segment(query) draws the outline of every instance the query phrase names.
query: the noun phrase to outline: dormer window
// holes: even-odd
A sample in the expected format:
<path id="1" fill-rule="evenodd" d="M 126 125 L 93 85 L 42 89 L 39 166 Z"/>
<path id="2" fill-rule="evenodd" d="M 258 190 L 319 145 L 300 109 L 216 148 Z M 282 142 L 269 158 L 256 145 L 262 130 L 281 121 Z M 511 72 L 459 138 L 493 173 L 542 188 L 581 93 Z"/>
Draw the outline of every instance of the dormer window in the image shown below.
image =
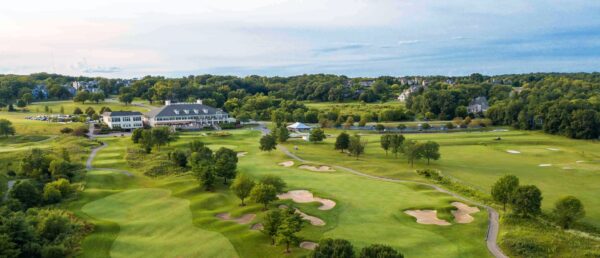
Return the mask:
<path id="1" fill-rule="evenodd" d="M 194 109 L 193 111 L 196 115 L 197 113 L 198 115 L 199 111 L 198 109 Z"/>
<path id="2" fill-rule="evenodd" d="M 175 109 L 174 112 L 174 113 L 178 115 L 179 114 L 179 110 Z"/>
<path id="3" fill-rule="evenodd" d="M 189 114 L 189 110 L 183 110 L 185 114 Z"/>
<path id="4" fill-rule="evenodd" d="M 208 112 L 208 110 L 206 109 L 202 109 L 202 110 L 206 115 Z"/>

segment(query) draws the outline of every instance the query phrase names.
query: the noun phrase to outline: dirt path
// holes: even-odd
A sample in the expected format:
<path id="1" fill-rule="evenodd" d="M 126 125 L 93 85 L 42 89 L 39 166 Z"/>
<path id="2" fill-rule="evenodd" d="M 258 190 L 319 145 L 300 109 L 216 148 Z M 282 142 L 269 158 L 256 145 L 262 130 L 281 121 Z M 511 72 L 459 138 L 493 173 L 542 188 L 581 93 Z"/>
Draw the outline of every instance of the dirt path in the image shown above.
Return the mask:
<path id="1" fill-rule="evenodd" d="M 86 168 L 87 170 L 98 169 L 113 171 L 121 173 L 130 177 L 134 175 L 130 172 L 125 170 L 110 168 L 95 168 L 92 166 L 92 162 L 95 157 L 99 151 L 107 147 L 109 145 L 105 143 L 102 143 L 102 145 L 93 149 L 91 153 L 86 162 Z"/>
<path id="2" fill-rule="evenodd" d="M 367 174 L 350 168 L 334 165 L 333 168 L 346 171 L 356 175 L 382 181 L 401 183 L 410 183 L 422 185 L 430 187 L 440 192 L 448 194 L 456 198 L 484 208 L 488 211 L 489 217 L 488 231 L 487 232 L 486 241 L 487 247 L 491 254 L 497 258 L 509 258 L 501 250 L 497 243 L 497 237 L 499 229 L 499 215 L 497 211 L 491 207 L 481 203 L 476 202 L 433 184 L 425 183 L 416 181 L 396 179 L 389 178 Z M 284 146 L 278 145 L 278 148 L 289 157 L 299 161 L 300 162 L 311 163 L 311 161 L 305 160 L 292 153 Z M 258 129 L 268 134 L 268 129 L 263 125 Z"/>

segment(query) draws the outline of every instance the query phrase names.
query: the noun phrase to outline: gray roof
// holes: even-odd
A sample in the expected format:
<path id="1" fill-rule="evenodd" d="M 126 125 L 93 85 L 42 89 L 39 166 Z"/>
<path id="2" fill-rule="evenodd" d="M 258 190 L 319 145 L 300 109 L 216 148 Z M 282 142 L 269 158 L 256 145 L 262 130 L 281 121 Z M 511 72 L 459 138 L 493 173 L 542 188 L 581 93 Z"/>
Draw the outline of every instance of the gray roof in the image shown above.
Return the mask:
<path id="1" fill-rule="evenodd" d="M 174 104 L 166 105 L 160 108 L 154 109 L 146 113 L 147 117 L 172 116 L 177 116 L 182 115 L 180 116 L 195 115 L 212 115 L 218 113 L 226 114 L 226 113 L 216 108 L 201 104 L 193 103 L 176 103 Z M 189 113 L 185 113 L 186 110 Z"/>
<path id="2" fill-rule="evenodd" d="M 141 116 L 142 114 L 141 112 L 133 111 L 113 111 L 111 112 L 105 112 L 101 115 L 106 116 L 110 116 L 114 117 L 119 116 Z"/>

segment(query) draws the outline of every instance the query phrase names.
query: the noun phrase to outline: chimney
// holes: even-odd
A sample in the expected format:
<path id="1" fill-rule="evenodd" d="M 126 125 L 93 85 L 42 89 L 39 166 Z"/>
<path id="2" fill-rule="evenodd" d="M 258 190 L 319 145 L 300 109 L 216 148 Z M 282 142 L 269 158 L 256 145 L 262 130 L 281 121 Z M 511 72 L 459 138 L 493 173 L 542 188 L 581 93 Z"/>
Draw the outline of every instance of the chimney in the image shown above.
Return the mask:
<path id="1" fill-rule="evenodd" d="M 203 104 L 202 100 L 201 99 L 197 99 L 196 102 L 198 104 Z"/>
<path id="2" fill-rule="evenodd" d="M 171 100 L 165 100 L 165 105 L 167 106 L 171 105 Z"/>

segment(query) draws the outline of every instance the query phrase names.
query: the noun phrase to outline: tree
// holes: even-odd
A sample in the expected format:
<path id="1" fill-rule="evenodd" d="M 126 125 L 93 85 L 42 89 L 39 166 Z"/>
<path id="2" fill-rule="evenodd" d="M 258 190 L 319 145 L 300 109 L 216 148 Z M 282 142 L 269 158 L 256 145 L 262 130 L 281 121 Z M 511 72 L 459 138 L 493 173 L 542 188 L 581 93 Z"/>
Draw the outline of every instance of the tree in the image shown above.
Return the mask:
<path id="1" fill-rule="evenodd" d="M 289 132 L 286 127 L 282 126 L 277 129 L 277 141 L 280 143 L 286 142 L 289 138 L 290 137 Z"/>
<path id="2" fill-rule="evenodd" d="M 386 245 L 376 244 L 372 244 L 372 245 L 364 247 L 361 251 L 359 257 L 360 258 L 402 258 L 405 256 L 399 252 L 391 247 Z"/>
<path id="3" fill-rule="evenodd" d="M 131 104 L 133 101 L 135 96 L 131 93 L 121 93 L 118 98 L 119 102 L 121 102 L 125 104 L 126 105 Z"/>
<path id="4" fill-rule="evenodd" d="M 61 192 L 57 189 L 48 184 L 45 187 L 44 185 L 43 196 L 42 194 L 44 202 L 47 203 L 51 204 L 60 202 L 60 201 L 62 198 Z"/>
<path id="5" fill-rule="evenodd" d="M 85 102 L 85 101 L 89 100 L 90 97 L 89 92 L 85 91 L 78 91 L 73 99 L 74 102 L 81 102 L 83 105 Z"/>
<path id="6" fill-rule="evenodd" d="M 261 176 L 260 183 L 265 184 L 271 185 L 275 187 L 276 193 L 282 193 L 284 189 L 286 186 L 286 184 L 281 177 L 273 175 L 266 175 L 262 177 Z"/>
<path id="7" fill-rule="evenodd" d="M 151 130 L 143 130 L 141 134 L 141 136 L 138 142 L 139 142 L 142 147 L 146 152 L 146 153 L 150 153 L 155 143 L 153 137 Z"/>
<path id="8" fill-rule="evenodd" d="M 20 168 L 22 174 L 27 177 L 44 179 L 48 178 L 50 174 L 49 170 L 49 166 L 52 159 L 45 154 L 41 149 L 34 148 L 21 159 Z"/>
<path id="9" fill-rule="evenodd" d="M 106 96 L 105 96 L 103 92 L 94 92 L 96 93 L 91 93 L 89 99 L 90 101 L 94 101 L 97 105 L 100 101 L 104 101 Z"/>
<path id="10" fill-rule="evenodd" d="M 9 135 L 15 135 L 15 129 L 13 125 L 12 126 L 12 122 L 6 119 L 0 119 L 0 135 L 2 135 L 5 137 L 7 137 Z"/>
<path id="11" fill-rule="evenodd" d="M 137 128 L 132 131 L 132 133 L 131 138 L 133 142 L 137 144 L 141 138 L 144 130 L 143 128 Z"/>
<path id="12" fill-rule="evenodd" d="M 492 187 L 491 192 L 492 197 L 494 200 L 503 204 L 503 210 L 506 211 L 506 204 L 510 202 L 515 192 L 519 185 L 519 180 L 517 176 L 511 175 L 505 175 L 498 180 Z"/>
<path id="13" fill-rule="evenodd" d="M 86 108 L 85 112 L 89 117 L 90 115 L 90 117 L 96 113 L 94 109 L 95 108 L 89 107 L 87 108 Z"/>
<path id="14" fill-rule="evenodd" d="M 187 166 L 187 156 L 185 152 L 181 150 L 176 150 L 174 151 L 169 153 L 169 158 L 178 166 L 184 168 Z"/>
<path id="15" fill-rule="evenodd" d="M 583 205 L 580 200 L 573 196 L 567 196 L 562 198 L 555 203 L 555 208 L 553 212 L 559 224 L 565 229 L 570 228 L 574 222 L 584 217 L 585 217 L 585 210 Z"/>
<path id="16" fill-rule="evenodd" d="M 20 108 L 22 108 L 26 107 L 27 104 L 26 101 L 22 100 L 23 99 L 18 99 L 16 103 L 16 106 Z"/>
<path id="17" fill-rule="evenodd" d="M 232 150 L 227 148 L 222 147 L 214 154 L 214 169 L 216 174 L 224 179 L 224 183 L 227 184 L 227 179 L 231 179 L 235 177 L 236 173 L 237 164 L 238 160 L 236 152 Z"/>
<path id="18" fill-rule="evenodd" d="M 70 163 L 62 159 L 54 159 L 49 163 L 49 167 L 48 169 L 53 179 L 63 178 L 67 177 L 68 178 L 72 177 L 73 175 L 71 171 L 72 167 Z"/>
<path id="19" fill-rule="evenodd" d="M 422 153 L 423 157 L 427 159 L 427 163 L 429 166 L 431 158 L 432 159 L 437 161 L 440 157 L 439 148 L 439 144 L 433 141 L 426 141 L 422 146 Z"/>
<path id="20" fill-rule="evenodd" d="M 282 215 L 282 211 L 279 209 L 278 209 L 267 212 L 265 215 L 263 223 L 263 229 L 260 231 L 262 232 L 266 235 L 271 238 L 272 242 L 270 244 L 275 245 L 276 238 L 279 227 L 281 224 Z"/>
<path id="21" fill-rule="evenodd" d="M 415 141 L 411 140 L 408 140 L 404 145 L 404 152 L 412 168 L 414 165 L 414 161 L 422 158 L 423 156 L 422 149 L 422 145 Z"/>
<path id="22" fill-rule="evenodd" d="M 0 235 L 0 257 L 18 257 L 20 253 L 20 249 L 19 248 L 16 244 L 12 242 L 10 237 L 5 233 L 1 234 Z"/>
<path id="23" fill-rule="evenodd" d="M 356 159 L 358 159 L 360 155 L 364 153 L 365 149 L 366 143 L 361 141 L 361 137 L 359 135 L 355 135 L 350 138 L 348 150 L 349 150 L 350 154 L 356 157 Z"/>
<path id="24" fill-rule="evenodd" d="M 355 257 L 354 248 L 352 244 L 348 241 L 344 239 L 335 239 L 328 238 L 320 240 L 318 245 L 312 253 L 311 256 L 313 258 L 350 258 Z"/>
<path id="25" fill-rule="evenodd" d="M 201 162 L 198 164 L 193 166 L 192 170 L 200 184 L 200 187 L 204 187 L 206 191 L 211 191 L 213 188 L 215 181 L 216 178 L 213 166 L 210 162 L 203 161 L 205 162 Z"/>
<path id="26" fill-rule="evenodd" d="M 235 194 L 241 199 L 241 206 L 245 206 L 244 199 L 248 197 L 249 196 L 251 191 L 255 184 L 253 180 L 244 174 L 240 173 L 235 177 L 230 187 Z"/>
<path id="27" fill-rule="evenodd" d="M 269 203 L 277 199 L 276 193 L 277 195 L 276 188 L 272 185 L 260 183 L 259 183 L 255 186 L 254 186 L 251 192 L 251 196 L 254 201 L 258 203 L 264 204 L 264 209 L 262 210 L 267 210 L 267 207 Z"/>
<path id="28" fill-rule="evenodd" d="M 202 148 L 206 146 L 205 145 L 202 141 L 198 140 L 193 140 L 189 145 L 190 149 L 190 152 L 197 152 L 201 151 Z"/>
<path id="29" fill-rule="evenodd" d="M 153 144 L 157 146 L 157 150 L 160 151 L 160 147 L 167 144 L 172 140 L 171 133 L 170 129 L 167 127 L 156 127 L 151 129 L 151 137 Z"/>
<path id="30" fill-rule="evenodd" d="M 397 157 L 397 154 L 402 151 L 405 138 L 403 135 L 399 134 L 394 134 L 396 135 L 392 135 L 390 139 L 390 147 L 393 154 Z"/>
<path id="31" fill-rule="evenodd" d="M 385 130 L 385 126 L 382 124 L 377 124 L 375 127 L 376 130 L 380 133 L 384 131 Z"/>
<path id="32" fill-rule="evenodd" d="M 40 192 L 34 184 L 32 180 L 22 180 L 15 184 L 13 188 L 10 192 L 10 197 L 16 199 L 21 203 L 27 208 L 33 207 L 37 205 L 41 202 L 42 197 Z"/>
<path id="33" fill-rule="evenodd" d="M 388 151 L 391 145 L 392 135 L 385 134 L 380 137 L 380 142 L 381 148 L 385 150 L 386 155 L 387 157 Z"/>
<path id="34" fill-rule="evenodd" d="M 344 124 L 344 128 L 349 128 L 353 126 L 355 121 L 354 120 L 353 116 L 351 114 L 347 119 L 345 123 Z"/>
<path id="35" fill-rule="evenodd" d="M 83 114 L 83 112 L 79 107 L 75 107 L 74 111 L 73 112 L 74 115 L 78 115 Z"/>
<path id="36" fill-rule="evenodd" d="M 265 134 L 267 135 L 262 136 L 260 140 L 260 144 L 259 149 L 262 151 L 266 151 L 270 152 L 272 150 L 276 149 L 276 144 L 277 146 L 276 140 L 274 136 L 270 134 Z"/>
<path id="37" fill-rule="evenodd" d="M 30 93 L 26 93 L 22 95 L 21 98 L 26 104 L 30 104 L 34 99 L 33 95 Z"/>
<path id="38" fill-rule="evenodd" d="M 335 150 L 339 150 L 342 152 L 344 152 L 344 150 L 348 149 L 350 141 L 350 136 L 346 132 L 342 132 L 337 136 L 335 144 Z"/>
<path id="39" fill-rule="evenodd" d="M 303 226 L 303 221 L 302 217 L 291 208 L 287 208 L 282 214 L 282 219 L 277 231 L 277 236 L 276 238 L 278 243 L 286 243 L 286 253 L 290 253 L 290 244 L 298 242 L 298 236 L 297 238 L 296 233 L 300 232 Z"/>
<path id="40" fill-rule="evenodd" d="M 309 137 L 309 141 L 314 143 L 323 141 L 326 137 L 324 132 L 322 129 L 318 128 L 313 128 L 310 132 Z"/>
<path id="41" fill-rule="evenodd" d="M 537 215 L 541 213 L 541 202 L 543 198 L 540 190 L 536 186 L 532 185 L 527 185 L 523 186 L 519 186 L 516 190 L 512 201 L 514 213 L 523 217 L 529 217 Z"/>

